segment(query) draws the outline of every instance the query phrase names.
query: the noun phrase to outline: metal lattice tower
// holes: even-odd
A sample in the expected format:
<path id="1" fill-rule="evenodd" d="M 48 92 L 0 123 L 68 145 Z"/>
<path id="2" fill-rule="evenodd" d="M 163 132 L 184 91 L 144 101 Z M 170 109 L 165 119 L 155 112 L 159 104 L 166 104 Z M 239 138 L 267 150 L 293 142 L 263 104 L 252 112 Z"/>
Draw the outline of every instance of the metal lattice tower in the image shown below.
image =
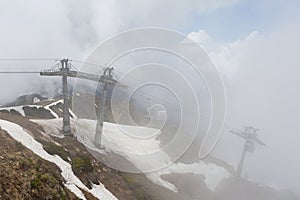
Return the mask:
<path id="1" fill-rule="evenodd" d="M 69 104 L 68 90 L 67 79 L 69 77 L 74 77 L 98 82 L 98 89 L 102 85 L 102 94 L 100 102 L 95 98 L 95 107 L 97 119 L 95 138 L 94 142 L 96 146 L 101 147 L 101 142 L 103 127 L 103 123 L 105 115 L 105 108 L 107 96 L 107 85 L 111 85 L 115 86 L 118 82 L 114 80 L 112 74 L 113 68 L 108 68 L 110 67 L 105 68 L 103 74 L 101 75 L 90 74 L 82 72 L 76 71 L 78 70 L 73 69 L 68 59 L 62 59 L 59 63 L 49 70 L 45 70 L 40 72 L 40 76 L 62 76 L 63 88 L 64 103 L 63 116 L 63 131 L 65 135 L 70 135 L 71 133 L 70 123 Z M 122 86 L 121 83 L 117 85 Z"/>
<path id="2" fill-rule="evenodd" d="M 47 70 L 40 72 L 40 75 L 43 76 L 62 76 L 63 94 L 63 102 L 64 100 L 63 107 L 63 125 L 62 129 L 64 134 L 67 135 L 71 135 L 70 119 L 69 106 L 68 84 L 67 78 L 69 74 L 69 73 L 72 69 L 70 64 L 69 63 L 69 59 L 62 59 L 62 60 L 49 70 Z"/>
<path id="3" fill-rule="evenodd" d="M 247 151 L 248 152 L 254 152 L 255 148 L 255 144 L 258 144 L 264 146 L 266 145 L 258 138 L 258 134 L 256 133 L 260 130 L 259 129 L 248 126 L 246 128 L 245 126 L 243 131 L 229 131 L 232 133 L 244 139 L 245 141 L 245 142 L 242 154 L 236 172 L 236 177 L 240 178 L 241 176 L 244 163 Z"/>
<path id="4" fill-rule="evenodd" d="M 67 73 L 69 70 L 70 69 L 68 63 L 68 59 L 64 59 L 62 60 L 61 61 L 61 71 L 65 73 L 62 74 L 63 94 L 63 98 L 64 102 L 63 107 L 63 131 L 65 135 L 71 134 L 70 120 L 69 105 L 70 102 L 69 101 L 68 89 L 67 78 Z"/>
<path id="5" fill-rule="evenodd" d="M 101 99 L 99 102 L 96 98 L 98 98 L 95 96 L 95 107 L 97 119 L 96 131 L 95 136 L 94 143 L 97 147 L 102 148 L 101 142 L 102 138 L 103 124 L 105 116 L 105 108 L 107 96 L 107 88 L 108 84 L 111 84 L 115 85 L 116 83 L 112 76 L 112 74 L 113 68 L 105 68 L 102 77 L 102 81 L 98 83 L 98 87 L 97 88 L 101 87 L 99 84 L 103 83 L 102 84 L 102 92 Z"/>

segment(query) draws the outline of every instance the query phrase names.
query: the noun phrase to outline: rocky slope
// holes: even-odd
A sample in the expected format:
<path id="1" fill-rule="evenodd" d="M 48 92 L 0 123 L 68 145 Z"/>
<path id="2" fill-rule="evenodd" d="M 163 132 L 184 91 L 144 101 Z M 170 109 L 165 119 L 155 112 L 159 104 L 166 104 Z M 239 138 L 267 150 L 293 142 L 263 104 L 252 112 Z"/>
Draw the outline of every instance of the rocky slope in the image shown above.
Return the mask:
<path id="1" fill-rule="evenodd" d="M 241 179 L 233 178 L 234 171 L 232 167 L 218 159 L 210 157 L 203 161 L 189 160 L 183 158 L 167 168 L 152 173 L 142 174 L 134 174 L 121 172 L 110 168 L 98 160 L 109 159 L 116 162 L 120 162 L 143 172 L 143 168 L 152 164 L 146 160 L 137 163 L 136 159 L 121 151 L 129 141 L 113 128 L 114 124 L 106 123 L 106 127 L 114 131 L 114 135 L 110 134 L 106 135 L 109 140 L 105 144 L 110 151 L 106 154 L 92 153 L 91 148 L 86 141 L 94 139 L 94 120 L 73 119 L 72 124 L 77 120 L 76 130 L 73 129 L 74 137 L 63 137 L 61 131 L 62 101 L 43 101 L 38 104 L 5 108 L 1 108 L 0 119 L 20 126 L 41 145 L 46 153 L 53 156 L 58 155 L 62 161 L 70 165 L 75 175 L 83 185 L 80 187 L 75 184 L 76 189 L 80 191 L 85 199 L 97 199 L 92 191 L 97 187 L 98 189 L 104 185 L 106 189 L 119 199 L 129 200 L 133 199 L 150 200 L 173 199 L 171 200 L 194 199 L 216 200 L 223 199 L 256 199 L 299 200 L 300 197 L 291 192 L 260 185 Z M 67 183 L 66 178 L 63 174 L 61 167 L 41 157 L 18 142 L 2 127 L 0 131 L 0 199 L 78 199 L 78 195 Z M 147 145 L 159 145 L 159 141 L 151 140 Z M 132 143 L 134 148 L 143 147 L 144 145 Z M 163 159 L 168 159 L 167 153 Z"/>
<path id="2" fill-rule="evenodd" d="M 65 181 L 58 166 L 41 158 L 26 148 L 20 143 L 11 138 L 6 131 L 1 130 L 1 172 L 0 191 L 1 199 L 11 199 L 11 195 L 17 197 L 13 199 L 23 199 L 28 196 L 28 199 L 76 199 L 78 198 L 65 187 Z M 1 113 L 0 119 L 12 122 L 21 126 L 43 145 L 43 147 L 49 154 L 58 155 L 72 166 L 72 170 L 87 188 L 91 189 L 93 185 L 101 183 L 119 199 L 136 199 L 133 194 L 133 190 L 129 188 L 126 182 L 118 172 L 107 167 L 95 159 L 86 151 L 85 147 L 72 137 L 61 139 L 57 139 L 47 135 L 43 134 L 43 128 L 24 117 L 20 116 Z M 81 189 L 84 194 L 86 199 L 97 199 L 87 191 Z"/>

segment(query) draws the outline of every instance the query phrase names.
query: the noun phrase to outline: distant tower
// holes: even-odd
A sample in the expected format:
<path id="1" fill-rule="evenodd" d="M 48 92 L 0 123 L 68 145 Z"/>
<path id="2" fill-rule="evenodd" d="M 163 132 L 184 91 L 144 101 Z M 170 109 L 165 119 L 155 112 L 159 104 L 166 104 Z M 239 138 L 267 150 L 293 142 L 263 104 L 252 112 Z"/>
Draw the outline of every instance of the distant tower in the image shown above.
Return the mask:
<path id="1" fill-rule="evenodd" d="M 245 129 L 242 131 L 229 131 L 232 133 L 244 139 L 245 141 L 245 142 L 242 154 L 236 172 L 236 177 L 240 178 L 242 173 L 243 166 L 245 158 L 247 152 L 253 152 L 255 148 L 255 143 L 260 145 L 265 146 L 265 144 L 258 138 L 258 134 L 256 133 L 260 130 L 259 129 L 248 126 L 243 128 Z"/>

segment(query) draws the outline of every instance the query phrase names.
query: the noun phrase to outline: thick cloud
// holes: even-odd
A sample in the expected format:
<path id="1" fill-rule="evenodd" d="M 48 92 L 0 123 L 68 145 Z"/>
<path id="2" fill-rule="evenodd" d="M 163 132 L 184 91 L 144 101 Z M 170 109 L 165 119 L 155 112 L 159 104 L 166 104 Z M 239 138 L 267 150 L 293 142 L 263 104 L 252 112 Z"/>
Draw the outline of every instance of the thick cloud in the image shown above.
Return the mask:
<path id="1" fill-rule="evenodd" d="M 197 42 L 206 49 L 212 59 L 217 65 L 223 76 L 228 97 L 228 114 L 226 123 L 222 138 L 214 153 L 219 157 L 237 166 L 243 147 L 243 141 L 239 138 L 229 133 L 229 130 L 236 130 L 248 125 L 260 128 L 260 137 L 268 145 L 265 147 L 258 147 L 254 153 L 247 156 L 245 167 L 245 171 L 250 179 L 286 188 L 291 188 L 297 191 L 300 178 L 298 171 L 300 167 L 300 163 L 298 159 L 300 150 L 299 141 L 299 137 L 300 127 L 298 122 L 300 110 L 299 104 L 300 100 L 299 86 L 300 64 L 297 54 L 300 50 L 300 41 L 299 39 L 300 29 L 299 25 L 290 26 L 294 23 L 290 20 L 289 24 L 281 24 L 269 34 L 261 34 L 257 31 L 252 32 L 245 38 L 229 43 L 219 42 L 215 40 L 202 30 L 190 34 L 189 37 Z"/>
<path id="2" fill-rule="evenodd" d="M 84 60 L 92 49 L 105 39 L 123 30 L 141 26 L 163 26 L 180 30 L 183 25 L 191 18 L 190 13 L 195 12 L 208 13 L 221 8 L 235 4 L 239 0 L 230 0 L 198 1 L 194 0 L 174 2 L 170 0 L 160 1 L 156 0 L 152 1 L 140 0 L 119 1 L 113 0 L 108 1 L 100 0 L 52 0 L 46 1 L 30 0 L 26 1 L 18 0 L 2 0 L 0 3 L 0 23 L 1 27 L 0 48 L 0 58 L 59 58 L 66 57 L 80 60 Z M 47 82 L 47 88 L 53 90 L 53 84 L 58 78 L 44 78 L 42 79 L 37 76 L 25 75 L 1 75 L 0 84 L 0 89 L 2 92 L 0 103 L 6 102 L 23 93 L 34 92 L 41 90 L 43 88 L 41 82 Z M 19 61 L 14 61 L 6 62 L 0 61 L 0 70 L 23 70 L 38 71 L 42 68 L 50 68 L 55 62 Z M 6 85 L 12 80 L 14 80 L 15 85 Z"/>
<path id="3" fill-rule="evenodd" d="M 117 1 L 91 0 L 87 1 L 79 0 L 60 0 L 45 1 L 29 0 L 25 2 L 20 0 L 11 1 L 5 0 L 1 2 L 0 12 L 1 38 L 0 37 L 1 47 L 0 52 L 2 57 L 19 57 L 36 56 L 57 57 L 66 56 L 85 57 L 88 52 L 95 46 L 104 39 L 120 31 L 139 26 L 162 26 L 180 29 L 190 16 L 189 14 L 195 12 L 209 12 L 224 7 L 235 4 L 238 0 L 200 1 L 191 0 L 187 1 L 181 1 L 175 4 L 171 0 L 159 1 L 132 0 L 126 1 Z"/>

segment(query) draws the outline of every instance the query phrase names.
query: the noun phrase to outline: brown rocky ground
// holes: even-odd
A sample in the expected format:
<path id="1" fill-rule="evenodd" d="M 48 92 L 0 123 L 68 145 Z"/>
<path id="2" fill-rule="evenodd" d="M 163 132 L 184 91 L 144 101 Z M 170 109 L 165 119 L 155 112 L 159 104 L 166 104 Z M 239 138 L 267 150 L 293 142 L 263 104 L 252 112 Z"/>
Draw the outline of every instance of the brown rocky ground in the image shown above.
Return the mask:
<path id="1" fill-rule="evenodd" d="M 57 166 L 42 159 L 37 156 L 29 150 L 25 148 L 22 144 L 16 141 L 12 138 L 4 131 L 0 129 L 0 142 L 1 140 L 0 150 L 0 199 L 71 199 L 77 199 L 71 192 L 64 187 L 63 183 L 63 179 L 60 174 L 59 168 Z"/>
<path id="2" fill-rule="evenodd" d="M 61 177 L 59 168 L 54 164 L 40 158 L 8 135 L 5 131 L 1 130 L 0 135 L 1 140 L 0 151 L 1 158 L 0 185 L 0 199 L 76 199 L 74 195 L 65 189 L 63 185 L 63 178 Z M 128 186 L 127 182 L 123 178 L 118 171 L 111 169 L 98 161 L 88 153 L 84 146 L 78 142 L 75 137 L 68 137 L 61 139 L 53 138 L 43 133 L 43 128 L 30 120 L 22 116 L 0 113 L 0 119 L 2 119 L 16 123 L 21 126 L 34 136 L 36 140 L 43 144 L 46 151 L 51 154 L 56 154 L 60 156 L 71 164 L 74 172 L 82 181 L 87 187 L 91 187 L 91 183 L 97 184 L 98 180 L 119 199 L 130 200 L 138 199 L 134 195 L 134 190 Z M 60 196 L 49 198 L 52 193 Z M 90 194 L 87 199 L 95 199 Z"/>
<path id="3" fill-rule="evenodd" d="M 0 113 L 0 118 L 20 125 L 25 129 L 37 140 L 43 144 L 45 150 L 49 153 L 58 155 L 71 164 L 74 172 L 87 187 L 91 187 L 91 183 L 97 184 L 98 180 L 120 200 L 154 200 L 169 199 L 176 200 L 203 199 L 208 200 L 231 199 L 246 200 L 259 199 L 264 200 L 268 199 L 285 200 L 299 200 L 300 198 L 294 194 L 288 191 L 280 191 L 273 188 L 260 186 L 242 179 L 226 179 L 218 186 L 214 192 L 209 190 L 204 183 L 204 177 L 193 174 L 174 174 L 164 175 L 162 178 L 171 182 L 177 187 L 179 192 L 175 193 L 150 181 L 144 174 L 132 174 L 120 172 L 110 168 L 97 160 L 75 137 L 56 138 L 45 134 L 42 126 L 30 121 L 28 117 L 4 113 Z M 12 139 L 5 131 L 0 130 L 0 199 L 77 199 L 74 195 L 64 187 L 59 168 L 54 164 L 40 158 L 27 149 L 21 144 Z M 234 173 L 234 169 L 223 162 L 212 157 L 205 160 L 205 162 L 211 162 L 222 166 L 232 173 Z M 122 158 L 124 164 L 124 157 L 111 153 L 106 155 L 104 159 L 111 159 L 117 161 Z M 96 199 L 88 193 L 84 191 L 87 199 Z M 129 161 L 127 165 L 134 167 Z M 97 156 L 104 156 L 100 154 Z"/>

